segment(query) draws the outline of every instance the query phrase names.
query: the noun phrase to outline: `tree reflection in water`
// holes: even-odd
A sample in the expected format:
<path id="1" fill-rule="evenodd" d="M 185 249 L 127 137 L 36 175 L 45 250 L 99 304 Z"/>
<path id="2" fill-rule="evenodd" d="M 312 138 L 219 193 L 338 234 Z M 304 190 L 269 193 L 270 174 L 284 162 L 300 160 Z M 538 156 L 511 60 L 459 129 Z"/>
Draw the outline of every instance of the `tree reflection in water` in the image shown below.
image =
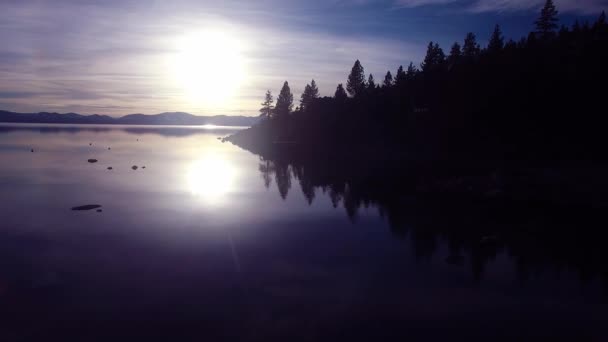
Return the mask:
<path id="1" fill-rule="evenodd" d="M 469 264 L 474 279 L 481 280 L 489 262 L 496 259 L 499 254 L 505 254 L 512 260 L 519 280 L 524 281 L 533 275 L 548 272 L 557 274 L 565 270 L 575 270 L 584 283 L 598 276 L 608 286 L 608 252 L 603 245 L 607 234 L 604 228 L 607 222 L 601 206 L 566 202 L 564 198 L 543 200 L 521 191 L 531 184 L 517 184 L 522 179 L 514 173 L 492 171 L 483 176 L 467 177 L 442 177 L 435 174 L 430 176 L 382 166 L 360 160 L 353 163 L 302 158 L 276 153 L 269 157 L 260 157 L 259 170 L 267 188 L 274 178 L 280 195 L 284 200 L 291 188 L 292 178 L 298 181 L 302 192 L 308 203 L 312 204 L 319 191 L 330 198 L 334 207 L 341 206 L 350 220 L 356 223 L 361 207 L 370 207 L 378 210 L 378 214 L 387 221 L 394 236 L 398 238 L 409 238 L 417 260 L 430 260 L 438 251 L 440 242 L 446 242 L 448 254 L 444 261 L 455 268 Z"/>

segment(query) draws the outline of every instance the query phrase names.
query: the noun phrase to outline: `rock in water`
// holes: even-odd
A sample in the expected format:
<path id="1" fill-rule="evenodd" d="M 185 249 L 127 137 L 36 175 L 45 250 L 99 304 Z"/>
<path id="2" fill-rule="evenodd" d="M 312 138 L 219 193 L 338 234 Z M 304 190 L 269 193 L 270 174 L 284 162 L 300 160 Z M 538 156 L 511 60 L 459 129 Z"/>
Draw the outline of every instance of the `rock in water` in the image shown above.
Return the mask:
<path id="1" fill-rule="evenodd" d="M 138 166 L 134 165 L 132 167 L 133 170 L 137 170 L 138 168 Z"/>
<path id="2" fill-rule="evenodd" d="M 110 170 L 113 170 L 113 167 L 109 167 L 106 169 Z"/>
<path id="3" fill-rule="evenodd" d="M 34 149 L 31 149 L 31 152 L 34 152 Z"/>
<path id="4" fill-rule="evenodd" d="M 111 150 L 110 146 L 109 148 L 108 146 L 108 150 Z"/>
<path id="5" fill-rule="evenodd" d="M 99 161 L 96 159 L 88 159 L 89 164 L 90 163 L 95 163 Z"/>
<path id="6" fill-rule="evenodd" d="M 145 169 L 146 167 L 147 166 L 142 166 L 142 169 Z"/>
<path id="7" fill-rule="evenodd" d="M 90 204 L 88 205 L 84 205 L 71 208 L 71 210 L 78 211 L 90 210 L 99 208 L 102 206 L 100 205 L 94 204 Z"/>
<path id="8" fill-rule="evenodd" d="M 95 210 L 99 213 L 100 213 L 104 210 L 100 209 Z"/>

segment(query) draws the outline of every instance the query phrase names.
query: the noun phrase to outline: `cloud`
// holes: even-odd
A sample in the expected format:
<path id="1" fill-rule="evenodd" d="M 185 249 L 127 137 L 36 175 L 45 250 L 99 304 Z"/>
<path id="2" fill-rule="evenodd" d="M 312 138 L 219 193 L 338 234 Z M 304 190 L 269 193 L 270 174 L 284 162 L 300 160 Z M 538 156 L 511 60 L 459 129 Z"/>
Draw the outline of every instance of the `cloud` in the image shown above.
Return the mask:
<path id="1" fill-rule="evenodd" d="M 185 111 L 201 114 L 256 113 L 265 90 L 269 88 L 276 92 L 284 80 L 289 80 L 296 99 L 307 82 L 315 78 L 323 95 L 332 95 L 338 82 L 343 84 L 355 58 L 360 58 L 368 72 L 373 72 L 378 80 L 390 68 L 394 70 L 398 65 L 420 60 L 424 47 L 398 40 L 354 33 L 330 32 L 318 24 L 328 17 L 307 16 L 291 12 L 280 12 L 274 7 L 264 11 L 250 5 L 237 6 L 234 0 L 224 6 L 192 4 L 182 0 L 143 7 L 135 2 L 115 2 L 113 6 L 97 6 L 91 1 L 64 0 L 51 5 L 44 2 L 0 2 L 0 12 L 5 14 L 0 20 L 0 99 L 5 109 L 33 111 L 77 111 L 85 113 L 122 114 L 141 112 Z M 237 99 L 223 108 L 210 108 L 184 101 L 184 92 L 171 76 L 169 64 L 176 52 L 176 38 L 206 28 L 229 32 L 244 43 L 249 81 L 240 88 Z M 352 17 L 332 17 L 332 24 L 339 28 L 352 26 Z"/>
<path id="2" fill-rule="evenodd" d="M 487 12 L 500 12 L 511 11 L 534 10 L 538 10 L 544 4 L 545 0 L 479 0 L 472 4 L 469 10 L 476 13 Z M 608 1 L 604 0 L 555 0 L 556 6 L 560 12 L 571 12 L 585 14 L 598 14 L 603 10 L 608 9 Z"/>
<path id="3" fill-rule="evenodd" d="M 461 5 L 465 11 L 476 13 L 538 10 L 544 4 L 545 0 L 475 0 L 472 2 L 468 0 L 396 0 L 396 5 L 400 7 L 411 8 L 424 6 L 443 5 L 450 4 Z M 555 0 L 556 5 L 561 12 L 570 12 L 584 14 L 598 14 L 603 10 L 608 9 L 608 0 Z"/>
<path id="4" fill-rule="evenodd" d="M 397 0 L 396 5 L 400 7 L 411 8 L 424 6 L 435 5 L 444 5 L 446 4 L 458 2 L 460 0 Z"/>

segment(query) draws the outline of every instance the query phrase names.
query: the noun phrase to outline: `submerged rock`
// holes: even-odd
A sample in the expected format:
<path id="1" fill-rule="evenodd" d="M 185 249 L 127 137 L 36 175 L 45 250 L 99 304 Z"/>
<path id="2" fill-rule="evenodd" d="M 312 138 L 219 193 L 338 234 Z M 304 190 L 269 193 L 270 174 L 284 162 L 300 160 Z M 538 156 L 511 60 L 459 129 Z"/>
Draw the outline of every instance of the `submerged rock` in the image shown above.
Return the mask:
<path id="1" fill-rule="evenodd" d="M 146 167 L 147 166 L 142 166 L 142 169 L 145 169 Z"/>
<path id="2" fill-rule="evenodd" d="M 96 159 L 88 159 L 89 164 L 90 163 L 95 163 L 99 161 Z"/>
<path id="3" fill-rule="evenodd" d="M 31 152 L 34 152 L 34 149 L 31 149 Z"/>
<path id="4" fill-rule="evenodd" d="M 107 167 L 107 170 L 113 170 L 113 167 Z"/>
<path id="5" fill-rule="evenodd" d="M 98 209 L 95 211 L 99 213 L 103 211 L 102 209 Z"/>
<path id="6" fill-rule="evenodd" d="M 132 167 L 133 170 L 137 170 L 138 168 L 138 166 L 134 165 Z"/>
<path id="7" fill-rule="evenodd" d="M 92 143 L 89 143 L 90 146 L 92 146 Z"/>
<path id="8" fill-rule="evenodd" d="M 111 150 L 110 146 L 109 148 L 108 146 L 108 150 Z"/>
<path id="9" fill-rule="evenodd" d="M 84 205 L 71 208 L 71 210 L 78 211 L 82 211 L 96 209 L 101 207 L 101 205 L 93 204 L 87 204 L 89 205 Z"/>

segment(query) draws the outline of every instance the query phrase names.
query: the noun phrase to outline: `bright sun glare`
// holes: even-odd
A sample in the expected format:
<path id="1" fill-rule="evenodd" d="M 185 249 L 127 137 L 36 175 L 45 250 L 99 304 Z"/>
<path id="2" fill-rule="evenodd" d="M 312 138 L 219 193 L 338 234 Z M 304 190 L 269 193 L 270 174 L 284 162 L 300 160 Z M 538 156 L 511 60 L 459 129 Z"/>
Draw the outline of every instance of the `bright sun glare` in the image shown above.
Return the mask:
<path id="1" fill-rule="evenodd" d="M 217 202 L 226 194 L 232 190 L 234 184 L 235 172 L 234 167 L 224 159 L 219 156 L 213 155 L 209 155 L 200 160 L 195 162 L 190 167 L 187 176 L 187 183 L 191 193 L 208 201 Z"/>
<path id="2" fill-rule="evenodd" d="M 179 87 L 183 88 L 184 93 L 188 101 L 197 106 L 214 107 L 227 106 L 246 78 L 245 61 L 242 55 L 242 44 L 230 34 L 218 31 L 209 30 L 184 36 L 178 42 L 178 52 L 173 61 L 173 75 Z"/>

